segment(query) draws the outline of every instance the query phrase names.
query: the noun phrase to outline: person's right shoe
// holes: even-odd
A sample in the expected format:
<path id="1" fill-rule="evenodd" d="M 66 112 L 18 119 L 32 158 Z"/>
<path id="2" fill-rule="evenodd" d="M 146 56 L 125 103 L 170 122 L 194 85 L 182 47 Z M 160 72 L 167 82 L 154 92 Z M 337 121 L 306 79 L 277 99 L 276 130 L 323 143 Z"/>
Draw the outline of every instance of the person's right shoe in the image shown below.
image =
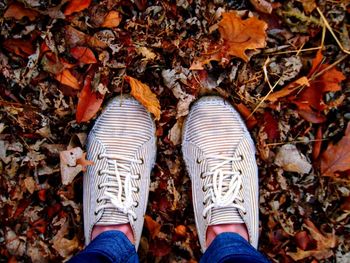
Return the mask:
<path id="1" fill-rule="evenodd" d="M 245 223 L 249 237 L 249 241 L 256 249 L 258 242 L 258 227 L 259 223 L 258 216 L 258 175 L 254 144 L 247 129 L 238 112 L 226 101 L 219 97 L 204 97 L 193 105 L 184 124 L 182 148 L 184 160 L 192 182 L 192 193 L 196 224 L 200 243 L 203 252 L 207 249 L 206 236 L 208 226 L 222 224 Z"/>

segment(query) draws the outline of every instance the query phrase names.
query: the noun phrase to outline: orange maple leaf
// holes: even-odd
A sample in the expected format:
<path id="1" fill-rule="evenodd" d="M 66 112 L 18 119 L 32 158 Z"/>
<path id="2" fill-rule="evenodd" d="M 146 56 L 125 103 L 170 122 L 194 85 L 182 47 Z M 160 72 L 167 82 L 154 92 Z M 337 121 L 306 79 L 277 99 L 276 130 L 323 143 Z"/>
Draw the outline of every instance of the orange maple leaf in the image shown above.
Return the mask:
<path id="1" fill-rule="evenodd" d="M 78 90 L 80 89 L 79 81 L 77 79 L 70 71 L 69 69 L 64 69 L 63 71 L 55 76 L 55 79 L 59 81 L 59 82 L 72 88 Z"/>
<path id="2" fill-rule="evenodd" d="M 131 95 L 141 103 L 149 112 L 153 113 L 157 121 L 158 119 L 159 121 L 161 112 L 160 109 L 160 105 L 159 101 L 156 96 L 147 85 L 141 82 L 140 81 L 129 76 L 125 76 L 125 80 L 130 84 L 131 90 Z"/>
<path id="3" fill-rule="evenodd" d="M 321 157 L 321 172 L 323 176 L 334 176 L 337 172 L 341 172 L 345 171 L 350 170 L 350 150 L 349 152 L 350 144 L 350 123 L 348 123 L 345 133 L 344 137 L 336 144 L 330 144 L 327 148 L 323 153 Z"/>
<path id="4" fill-rule="evenodd" d="M 209 52 L 202 57 L 198 59 L 192 64 L 191 69 L 203 69 L 203 66 L 213 60 L 218 61 L 222 64 L 230 60 L 232 56 L 238 57 L 247 62 L 251 58 L 246 53 L 247 50 L 253 50 L 258 48 L 262 48 L 266 46 L 266 34 L 267 24 L 255 17 L 253 17 L 243 20 L 238 16 L 236 12 L 226 12 L 222 14 L 223 18 L 218 24 L 219 30 L 221 37 L 221 42 L 212 44 Z"/>

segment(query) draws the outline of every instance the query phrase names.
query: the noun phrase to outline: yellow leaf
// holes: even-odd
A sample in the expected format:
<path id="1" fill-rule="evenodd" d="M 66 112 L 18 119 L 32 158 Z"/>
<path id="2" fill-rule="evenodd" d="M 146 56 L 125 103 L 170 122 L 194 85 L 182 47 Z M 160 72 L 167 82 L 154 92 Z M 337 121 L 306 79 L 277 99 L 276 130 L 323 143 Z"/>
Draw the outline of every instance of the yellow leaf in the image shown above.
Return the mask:
<path id="1" fill-rule="evenodd" d="M 103 27 L 112 28 L 117 27 L 120 23 L 122 18 L 119 12 L 113 10 L 109 12 L 105 18 L 103 23 L 102 26 Z"/>
<path id="2" fill-rule="evenodd" d="M 150 112 L 155 116 L 156 120 L 160 119 L 161 110 L 160 112 L 160 105 L 159 101 L 156 96 L 147 85 L 141 82 L 140 81 L 129 76 L 126 76 L 125 79 L 130 85 L 131 87 L 131 95 L 136 99 Z"/>

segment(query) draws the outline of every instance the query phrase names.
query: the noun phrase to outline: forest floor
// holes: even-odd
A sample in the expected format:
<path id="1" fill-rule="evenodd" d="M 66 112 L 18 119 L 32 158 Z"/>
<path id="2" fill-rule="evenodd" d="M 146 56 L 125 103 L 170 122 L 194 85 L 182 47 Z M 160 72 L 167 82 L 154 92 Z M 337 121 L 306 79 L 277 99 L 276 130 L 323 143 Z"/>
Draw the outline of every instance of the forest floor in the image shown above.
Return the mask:
<path id="1" fill-rule="evenodd" d="M 182 159 L 181 146 L 181 127 L 192 102 L 207 94 L 217 94 L 231 102 L 242 114 L 256 144 L 260 191 L 260 231 L 259 250 L 273 262 L 350 262 L 350 37 L 350 0 L 291 0 L 287 1 L 267 0 L 180 0 L 174 1 L 144 0 L 104 0 L 100 1 L 82 0 L 22 0 L 16 1 L 4 0 L 0 5 L 0 262 L 62 262 L 80 251 L 84 245 L 82 199 L 83 172 L 90 163 L 85 158 L 85 139 L 99 113 L 108 100 L 117 95 L 132 93 L 157 119 L 158 152 L 156 164 L 151 177 L 150 193 L 141 243 L 138 251 L 141 262 L 197 262 L 201 257 L 191 200 L 191 184 Z"/>

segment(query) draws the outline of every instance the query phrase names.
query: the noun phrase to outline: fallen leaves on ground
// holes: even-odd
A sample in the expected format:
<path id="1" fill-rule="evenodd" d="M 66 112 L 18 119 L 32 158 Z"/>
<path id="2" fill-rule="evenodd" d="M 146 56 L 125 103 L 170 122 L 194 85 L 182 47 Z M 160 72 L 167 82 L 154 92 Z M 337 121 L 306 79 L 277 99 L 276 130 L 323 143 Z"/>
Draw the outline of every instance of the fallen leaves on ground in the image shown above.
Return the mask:
<path id="1" fill-rule="evenodd" d="M 249 50 L 254 50 L 258 48 L 262 48 L 266 46 L 266 34 L 267 24 L 263 21 L 255 17 L 251 17 L 244 20 L 235 12 L 226 12 L 222 14 L 223 18 L 218 24 L 218 26 L 221 38 L 221 43 L 216 43 L 209 47 L 211 48 L 192 64 L 191 69 L 196 70 L 203 69 L 203 66 L 213 60 L 220 62 L 222 64 L 226 64 L 233 57 L 238 57 L 247 62 L 250 57 L 246 52 Z"/>
<path id="2" fill-rule="evenodd" d="M 336 176 L 337 172 L 342 172 L 350 170 L 350 150 L 349 152 L 350 146 L 350 123 L 348 123 L 345 134 L 339 142 L 335 144 L 329 144 L 327 148 L 321 156 L 321 174 L 324 176 Z"/>
<path id="3" fill-rule="evenodd" d="M 40 14 L 36 11 L 31 9 L 25 8 L 25 6 L 21 3 L 13 2 L 9 7 L 4 14 L 4 18 L 15 18 L 16 20 L 20 20 L 25 17 L 27 17 L 30 21 L 34 21 L 37 17 Z"/>
<path id="4" fill-rule="evenodd" d="M 155 116 L 156 120 L 159 120 L 161 111 L 160 110 L 160 105 L 159 101 L 156 96 L 147 85 L 143 83 L 136 79 L 129 76 L 125 76 L 124 79 L 130 84 L 131 90 L 131 95 L 136 99 L 150 112 Z"/>
<path id="5" fill-rule="evenodd" d="M 91 0 L 70 0 L 64 12 L 65 15 L 70 15 L 76 12 L 79 12 L 84 10 L 90 6 L 91 2 Z"/>
<path id="6" fill-rule="evenodd" d="M 114 10 L 113 10 L 109 12 L 105 18 L 103 24 L 100 26 L 110 28 L 118 27 L 122 19 L 120 13 Z"/>

